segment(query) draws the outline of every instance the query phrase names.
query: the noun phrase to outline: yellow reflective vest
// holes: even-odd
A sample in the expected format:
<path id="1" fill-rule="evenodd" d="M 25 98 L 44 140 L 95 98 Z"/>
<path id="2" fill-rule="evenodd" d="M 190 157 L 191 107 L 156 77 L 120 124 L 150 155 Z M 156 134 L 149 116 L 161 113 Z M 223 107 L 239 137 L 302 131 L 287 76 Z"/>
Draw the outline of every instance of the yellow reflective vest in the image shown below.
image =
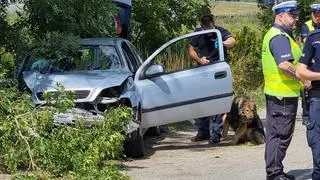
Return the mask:
<path id="1" fill-rule="evenodd" d="M 305 23 L 307 27 L 309 32 L 307 33 L 309 33 L 315 30 L 314 26 L 312 24 L 312 20 L 308 20 L 310 21 L 306 21 Z M 304 43 L 302 41 L 301 43 L 301 49 L 305 48 L 304 47 Z"/>
<path id="2" fill-rule="evenodd" d="M 310 20 L 304 23 L 307 25 L 309 32 L 311 32 L 315 30 L 314 26 L 312 24 L 312 20 Z"/>
<path id="3" fill-rule="evenodd" d="M 265 84 L 264 89 L 264 93 L 268 95 L 284 97 L 298 97 L 299 95 L 300 89 L 302 86 L 299 81 L 292 77 L 286 74 L 278 67 L 274 58 L 270 50 L 270 46 L 269 45 L 272 38 L 278 35 L 285 35 L 289 39 L 292 53 L 294 57 L 293 65 L 297 64 L 298 61 L 301 55 L 301 50 L 298 45 L 287 33 L 281 32 L 279 28 L 272 27 L 266 34 L 263 39 L 262 52 L 262 65 Z"/>

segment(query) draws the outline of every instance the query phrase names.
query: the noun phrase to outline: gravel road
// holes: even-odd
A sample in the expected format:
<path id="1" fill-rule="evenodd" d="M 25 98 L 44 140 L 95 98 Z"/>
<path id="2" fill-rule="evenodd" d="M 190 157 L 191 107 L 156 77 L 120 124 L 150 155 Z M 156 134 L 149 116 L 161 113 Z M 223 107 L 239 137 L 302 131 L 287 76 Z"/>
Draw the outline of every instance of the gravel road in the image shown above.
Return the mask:
<path id="1" fill-rule="evenodd" d="M 255 146 L 247 144 L 231 146 L 228 141 L 222 141 L 218 146 L 209 146 L 207 142 L 195 143 L 190 141 L 190 138 L 196 134 L 196 128 L 189 128 L 169 133 L 159 137 L 146 138 L 146 142 L 148 155 L 142 159 L 135 159 L 131 161 L 123 162 L 127 165 L 127 169 L 122 172 L 129 175 L 135 180 L 196 180 L 228 180 L 232 179 L 245 180 L 261 180 L 265 179 L 264 158 L 264 145 Z M 296 179 L 301 180 L 310 179 L 312 164 L 311 152 L 306 143 L 305 128 L 301 123 L 301 109 L 299 109 L 295 131 L 292 143 L 287 152 L 287 156 L 284 162 L 285 167 L 285 171 L 296 176 Z M 265 111 L 259 111 L 260 116 L 264 122 Z"/>

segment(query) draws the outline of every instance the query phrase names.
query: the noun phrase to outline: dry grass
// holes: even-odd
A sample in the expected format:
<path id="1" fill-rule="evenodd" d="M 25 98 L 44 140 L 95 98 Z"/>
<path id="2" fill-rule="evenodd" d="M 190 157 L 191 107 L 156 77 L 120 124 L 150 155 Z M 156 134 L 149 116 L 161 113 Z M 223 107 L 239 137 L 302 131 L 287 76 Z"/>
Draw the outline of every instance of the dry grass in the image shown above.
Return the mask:
<path id="1" fill-rule="evenodd" d="M 220 1 L 212 3 L 213 8 L 212 9 L 213 14 L 216 16 L 236 16 L 251 15 L 255 15 L 259 12 L 259 8 L 257 7 L 257 3 L 236 2 L 229 2 Z"/>

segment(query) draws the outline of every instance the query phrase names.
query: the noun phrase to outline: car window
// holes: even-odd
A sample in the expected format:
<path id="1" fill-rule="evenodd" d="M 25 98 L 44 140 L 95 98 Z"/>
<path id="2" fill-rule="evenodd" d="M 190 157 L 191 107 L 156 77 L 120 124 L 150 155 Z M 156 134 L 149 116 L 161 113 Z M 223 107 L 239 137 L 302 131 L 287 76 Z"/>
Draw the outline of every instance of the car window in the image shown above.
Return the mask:
<path id="1" fill-rule="evenodd" d="M 136 58 L 126 43 L 123 42 L 121 46 L 125 55 L 126 59 L 126 61 L 130 67 L 130 69 L 132 72 L 136 72 L 139 67 L 139 64 L 138 66 Z"/>
<path id="2" fill-rule="evenodd" d="M 114 69 L 118 69 L 122 67 L 122 64 L 118 55 L 115 48 L 112 46 L 89 46 L 87 47 L 82 49 L 77 57 L 75 57 L 76 66 L 77 66 L 76 70 L 101 70 Z"/>
<path id="3" fill-rule="evenodd" d="M 207 37 L 204 37 L 208 35 L 200 35 L 189 38 L 186 38 L 178 41 L 170 45 L 164 49 L 158 54 L 155 57 L 151 63 L 163 66 L 165 73 L 169 73 L 178 71 L 192 68 L 200 65 L 194 60 L 190 57 L 188 52 L 190 44 L 195 48 L 195 52 L 198 53 L 198 56 L 201 57 L 205 56 L 210 62 L 208 63 L 214 63 L 219 61 L 220 57 L 217 38 L 216 36 L 214 40 Z"/>
<path id="4" fill-rule="evenodd" d="M 84 47 L 78 52 L 72 56 L 66 56 L 59 58 L 54 59 L 48 58 L 41 56 L 32 56 L 26 66 L 26 71 L 37 71 L 41 73 L 48 73 L 59 72 L 72 71 L 95 70 L 100 70 L 117 69 L 122 68 L 123 64 L 121 62 L 115 47 L 111 46 L 88 46 Z"/>
<path id="5" fill-rule="evenodd" d="M 195 65 L 194 61 L 192 60 L 188 54 L 188 49 L 189 41 L 187 40 L 181 40 L 169 46 L 158 54 L 153 60 L 153 64 L 162 65 L 166 73 L 175 72 L 181 70 L 190 68 Z"/>
<path id="6" fill-rule="evenodd" d="M 128 43 L 129 48 L 130 48 L 134 55 L 136 60 L 137 65 L 140 66 L 141 66 L 142 63 L 144 59 L 137 49 L 136 50 L 136 46 L 135 48 L 131 43 Z"/>
<path id="7" fill-rule="evenodd" d="M 100 48 L 98 48 L 102 51 L 98 51 L 99 56 L 98 57 L 99 68 L 104 70 L 107 69 L 118 69 L 122 67 L 121 62 L 119 57 L 117 53 L 115 48 L 114 47 L 106 46 L 100 46 Z"/>

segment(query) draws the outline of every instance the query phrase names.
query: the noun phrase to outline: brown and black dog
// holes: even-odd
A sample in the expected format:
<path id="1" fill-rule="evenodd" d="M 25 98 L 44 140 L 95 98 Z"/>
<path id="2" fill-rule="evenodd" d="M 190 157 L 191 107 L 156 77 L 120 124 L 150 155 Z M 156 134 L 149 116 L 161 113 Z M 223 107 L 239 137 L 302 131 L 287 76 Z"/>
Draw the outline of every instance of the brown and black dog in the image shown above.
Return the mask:
<path id="1" fill-rule="evenodd" d="M 232 104 L 231 111 L 225 115 L 222 135 L 224 140 L 226 139 L 230 125 L 235 132 L 235 134 L 231 142 L 232 145 L 242 142 L 249 141 L 255 144 L 263 144 L 265 141 L 265 134 L 263 125 L 257 113 L 256 105 L 251 99 L 246 96 L 241 96 L 235 97 Z"/>

